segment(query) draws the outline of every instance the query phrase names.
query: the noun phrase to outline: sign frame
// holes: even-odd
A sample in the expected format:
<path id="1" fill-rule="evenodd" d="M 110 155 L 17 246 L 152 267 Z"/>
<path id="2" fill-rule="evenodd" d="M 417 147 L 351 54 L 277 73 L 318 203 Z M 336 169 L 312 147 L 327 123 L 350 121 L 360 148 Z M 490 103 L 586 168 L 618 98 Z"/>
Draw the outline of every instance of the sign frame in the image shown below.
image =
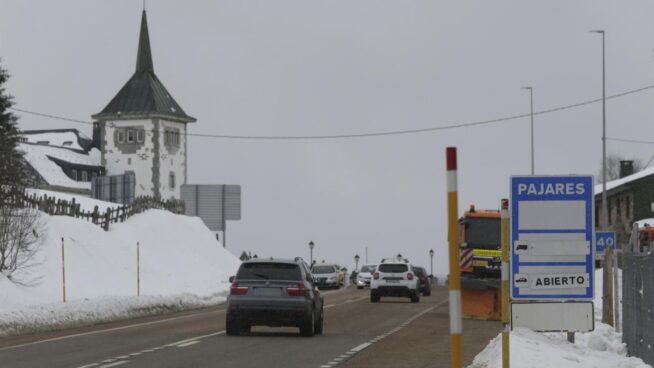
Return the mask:
<path id="1" fill-rule="evenodd" d="M 517 301 L 592 301 L 594 297 L 595 243 L 593 175 L 553 175 L 551 176 L 512 176 L 510 181 L 511 195 L 511 252 L 510 279 L 511 299 Z M 587 274 L 588 286 L 579 288 L 559 289 L 568 291 L 557 292 L 553 289 L 542 293 L 535 292 L 529 287 L 516 287 L 516 275 L 530 274 L 520 267 L 538 270 L 535 274 L 562 274 L 583 273 Z M 573 254 L 547 254 L 548 244 L 557 245 L 551 249 L 563 249 L 567 246 L 574 247 Z M 523 228 L 520 222 L 520 210 L 523 206 L 523 211 Z M 519 257 L 527 255 L 528 261 L 521 262 Z M 537 239 L 524 240 L 525 236 Z M 531 284 L 531 280 L 527 278 L 526 282 Z M 520 244 L 520 250 L 515 248 Z"/>

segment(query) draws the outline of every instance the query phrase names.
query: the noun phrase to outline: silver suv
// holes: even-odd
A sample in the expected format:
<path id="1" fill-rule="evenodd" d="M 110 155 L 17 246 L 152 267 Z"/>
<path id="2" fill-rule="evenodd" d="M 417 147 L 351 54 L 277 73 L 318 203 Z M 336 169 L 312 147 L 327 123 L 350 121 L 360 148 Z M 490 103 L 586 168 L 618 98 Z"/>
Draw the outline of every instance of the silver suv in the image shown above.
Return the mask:
<path id="1" fill-rule="evenodd" d="M 412 303 L 420 302 L 419 281 L 412 266 L 406 259 L 398 258 L 391 258 L 389 259 L 383 259 L 381 263 L 377 266 L 371 281 L 371 290 L 370 299 L 373 303 L 378 302 L 382 296 L 409 297 Z"/>

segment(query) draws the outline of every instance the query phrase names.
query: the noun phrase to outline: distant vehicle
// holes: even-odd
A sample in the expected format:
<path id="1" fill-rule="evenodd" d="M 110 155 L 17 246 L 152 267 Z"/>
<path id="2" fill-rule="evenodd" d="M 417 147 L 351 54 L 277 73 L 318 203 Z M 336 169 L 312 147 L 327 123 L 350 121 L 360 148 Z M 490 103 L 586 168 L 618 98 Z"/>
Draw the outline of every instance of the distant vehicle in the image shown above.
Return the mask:
<path id="1" fill-rule="evenodd" d="M 328 288 L 339 288 L 341 284 L 341 278 L 342 277 L 340 270 L 336 265 L 332 264 L 324 263 L 314 265 L 311 269 L 311 271 L 315 279 L 317 287 Z"/>
<path id="2" fill-rule="evenodd" d="M 374 264 L 367 264 L 362 266 L 356 278 L 356 285 L 358 289 L 362 289 L 365 287 L 370 287 L 373 272 L 375 271 L 376 265 Z"/>
<path id="3" fill-rule="evenodd" d="M 412 303 L 416 303 L 420 301 L 419 281 L 415 274 L 413 267 L 409 263 L 407 259 L 397 258 L 384 259 L 376 268 L 371 281 L 371 290 L 370 299 L 372 303 L 379 302 L 382 296 L 409 297 Z"/>
<path id="4" fill-rule="evenodd" d="M 243 262 L 235 276 L 230 277 L 230 294 L 227 301 L 226 330 L 226 335 L 237 335 L 250 332 L 251 327 L 257 325 L 276 327 L 286 326 L 299 327 L 301 336 L 310 336 L 323 333 L 323 298 L 315 284 L 311 273 L 307 264 L 303 260 L 262 259 L 258 258 Z"/>
<path id="5" fill-rule="evenodd" d="M 517 283 L 524 283 L 528 282 L 527 278 L 523 277 L 521 278 L 519 278 L 514 281 Z"/>
<path id="6" fill-rule="evenodd" d="M 419 289 L 423 296 L 430 296 L 431 294 L 431 280 L 429 276 L 427 275 L 426 270 L 422 267 L 415 267 L 414 265 L 414 269 L 419 280 Z"/>

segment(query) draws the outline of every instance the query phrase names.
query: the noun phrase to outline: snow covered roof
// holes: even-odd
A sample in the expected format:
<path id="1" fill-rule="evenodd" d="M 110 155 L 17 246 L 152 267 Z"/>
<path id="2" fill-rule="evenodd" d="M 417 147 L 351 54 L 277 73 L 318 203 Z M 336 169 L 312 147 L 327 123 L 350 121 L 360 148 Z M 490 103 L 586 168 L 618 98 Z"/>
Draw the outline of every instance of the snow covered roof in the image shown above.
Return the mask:
<path id="1" fill-rule="evenodd" d="M 606 183 L 606 188 L 607 192 L 611 190 L 634 181 L 641 179 L 654 174 L 654 167 L 648 167 L 643 170 L 631 175 L 627 176 L 623 178 L 611 181 Z M 595 194 L 599 194 L 602 193 L 602 184 L 596 184 L 594 190 Z"/>
<path id="2" fill-rule="evenodd" d="M 56 164 L 50 157 L 74 164 L 89 166 L 100 166 L 100 151 L 94 147 L 88 154 L 74 151 L 70 149 L 45 145 L 28 143 L 21 143 L 18 148 L 25 153 L 25 159 L 39 174 L 49 185 L 66 187 L 70 188 L 91 190 L 91 182 L 79 182 L 72 179 L 67 176 L 59 165 Z"/>
<path id="3" fill-rule="evenodd" d="M 53 146 L 58 147 L 62 147 L 80 150 L 86 150 L 80 143 L 80 139 L 91 142 L 91 139 L 75 129 L 63 129 L 61 130 L 48 130 L 22 131 L 23 138 L 29 143 Z"/>

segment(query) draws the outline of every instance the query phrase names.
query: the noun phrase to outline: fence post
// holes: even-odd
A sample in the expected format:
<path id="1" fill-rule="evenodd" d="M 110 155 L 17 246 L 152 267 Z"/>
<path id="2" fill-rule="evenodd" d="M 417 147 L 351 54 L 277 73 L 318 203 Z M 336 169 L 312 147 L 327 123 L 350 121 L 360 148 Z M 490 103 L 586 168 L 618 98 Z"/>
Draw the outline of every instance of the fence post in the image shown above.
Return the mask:
<path id="1" fill-rule="evenodd" d="M 614 291 L 613 282 L 613 250 L 611 246 L 605 247 L 604 278 L 604 282 L 606 283 L 603 288 L 605 293 L 604 297 L 605 299 L 605 303 L 607 308 L 606 313 L 606 323 L 610 325 L 610 326 L 614 326 L 613 296 Z"/>
<path id="2" fill-rule="evenodd" d="M 62 288 L 63 302 L 66 303 L 66 287 L 65 266 L 65 262 L 64 243 L 64 239 L 62 236 L 61 241 L 61 246 L 62 266 Z"/>

